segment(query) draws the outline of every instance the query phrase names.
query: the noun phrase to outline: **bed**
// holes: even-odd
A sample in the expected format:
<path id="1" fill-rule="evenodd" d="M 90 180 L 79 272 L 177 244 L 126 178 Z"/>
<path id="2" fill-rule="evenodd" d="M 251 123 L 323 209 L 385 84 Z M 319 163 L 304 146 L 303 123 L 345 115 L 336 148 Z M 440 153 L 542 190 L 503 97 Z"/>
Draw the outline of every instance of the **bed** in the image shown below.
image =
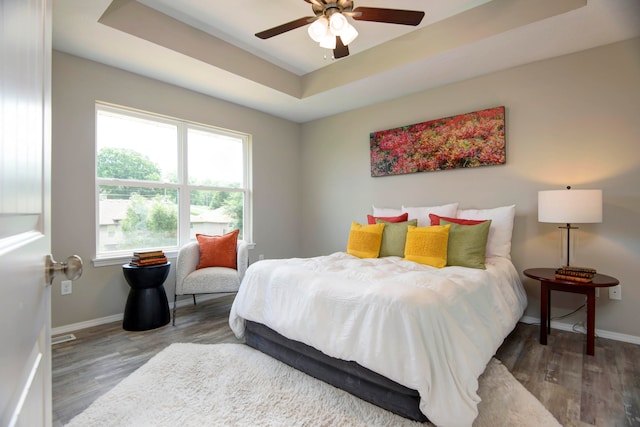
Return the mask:
<path id="1" fill-rule="evenodd" d="M 496 256 L 488 251 L 484 269 L 451 266 L 437 268 L 394 256 L 362 258 L 343 252 L 318 257 L 260 261 L 250 266 L 232 306 L 229 323 L 236 336 L 245 339 L 248 344 L 301 370 L 393 412 L 418 421 L 428 420 L 439 426 L 470 425 L 477 416 L 478 378 L 503 340 L 512 330 L 526 308 L 526 297 L 517 271 L 508 256 Z"/>

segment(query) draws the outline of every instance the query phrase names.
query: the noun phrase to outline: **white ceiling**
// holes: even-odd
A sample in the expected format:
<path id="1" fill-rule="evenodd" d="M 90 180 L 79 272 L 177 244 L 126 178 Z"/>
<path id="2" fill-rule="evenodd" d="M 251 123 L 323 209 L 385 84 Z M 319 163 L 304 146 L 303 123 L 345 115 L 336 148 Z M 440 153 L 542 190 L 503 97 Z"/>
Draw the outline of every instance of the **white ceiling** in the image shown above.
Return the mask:
<path id="1" fill-rule="evenodd" d="M 321 48 L 308 37 L 305 26 L 267 40 L 256 39 L 255 33 L 304 16 L 312 16 L 311 5 L 302 0 L 53 0 L 53 43 L 55 49 L 153 78 L 246 106 L 297 122 L 307 121 L 518 65 L 640 36 L 640 0 L 587 0 L 543 0 L 357 0 L 355 6 L 383 7 L 426 11 L 426 16 L 420 26 L 416 27 L 359 21 L 351 21 L 361 35 L 349 46 L 351 56 L 338 60 L 330 59 L 331 52 Z"/>

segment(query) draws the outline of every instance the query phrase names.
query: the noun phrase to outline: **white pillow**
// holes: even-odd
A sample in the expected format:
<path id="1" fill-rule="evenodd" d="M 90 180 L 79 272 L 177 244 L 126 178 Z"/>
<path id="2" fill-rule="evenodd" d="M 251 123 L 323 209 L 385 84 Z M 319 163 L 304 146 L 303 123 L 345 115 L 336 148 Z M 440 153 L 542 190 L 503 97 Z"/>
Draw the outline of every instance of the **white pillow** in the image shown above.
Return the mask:
<path id="1" fill-rule="evenodd" d="M 489 209 L 472 209 L 458 210 L 456 217 L 464 219 L 481 220 L 492 219 L 487 242 L 486 257 L 502 257 L 510 259 L 511 243 L 514 219 L 515 215 L 515 204 L 508 206 L 500 207 Z"/>
<path id="2" fill-rule="evenodd" d="M 390 208 L 377 208 L 376 206 L 372 206 L 373 212 L 373 216 L 376 217 L 389 217 L 398 216 L 402 214 L 404 212 L 400 209 Z"/>
<path id="3" fill-rule="evenodd" d="M 431 224 L 429 214 L 435 214 L 441 216 L 454 217 L 458 207 L 458 202 L 455 203 L 430 207 L 402 207 L 402 213 L 408 213 L 408 220 L 417 219 L 417 226 L 420 227 L 430 226 Z"/>

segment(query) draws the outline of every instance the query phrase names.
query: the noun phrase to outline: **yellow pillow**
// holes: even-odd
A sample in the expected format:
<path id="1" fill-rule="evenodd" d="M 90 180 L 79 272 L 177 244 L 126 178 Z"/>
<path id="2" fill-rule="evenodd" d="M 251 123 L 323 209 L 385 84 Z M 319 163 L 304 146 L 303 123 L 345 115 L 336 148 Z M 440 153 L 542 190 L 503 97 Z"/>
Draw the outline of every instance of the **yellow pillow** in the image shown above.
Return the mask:
<path id="1" fill-rule="evenodd" d="M 382 236 L 385 225 L 384 223 L 368 225 L 362 225 L 356 222 L 352 222 L 347 247 L 347 253 L 362 258 L 378 258 L 382 240 Z"/>
<path id="2" fill-rule="evenodd" d="M 450 224 L 445 225 L 422 227 L 408 226 L 408 230 L 405 247 L 405 259 L 439 268 L 445 267 L 447 262 L 447 255 L 448 239 Z"/>

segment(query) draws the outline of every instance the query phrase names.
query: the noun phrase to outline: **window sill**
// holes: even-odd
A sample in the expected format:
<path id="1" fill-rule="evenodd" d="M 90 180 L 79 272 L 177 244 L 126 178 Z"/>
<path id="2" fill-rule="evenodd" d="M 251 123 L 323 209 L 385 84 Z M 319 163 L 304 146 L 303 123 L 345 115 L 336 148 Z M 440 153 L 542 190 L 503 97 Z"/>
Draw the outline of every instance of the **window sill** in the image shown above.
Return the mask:
<path id="1" fill-rule="evenodd" d="M 120 265 L 125 264 L 130 262 L 132 257 L 131 255 L 118 255 L 120 256 L 105 257 L 93 258 L 91 261 L 94 267 L 100 267 Z M 178 252 L 176 249 L 171 251 L 165 251 L 166 257 L 170 260 L 176 260 Z"/>
<path id="2" fill-rule="evenodd" d="M 94 258 L 91 260 L 93 267 L 100 267 L 120 265 L 125 264 L 131 261 L 131 255 L 123 255 L 119 256 L 107 257 Z M 172 250 L 170 251 L 165 251 L 166 257 L 170 260 L 176 260 L 178 254 L 178 250 Z M 249 243 L 248 246 L 250 250 L 255 249 L 256 243 Z"/>

